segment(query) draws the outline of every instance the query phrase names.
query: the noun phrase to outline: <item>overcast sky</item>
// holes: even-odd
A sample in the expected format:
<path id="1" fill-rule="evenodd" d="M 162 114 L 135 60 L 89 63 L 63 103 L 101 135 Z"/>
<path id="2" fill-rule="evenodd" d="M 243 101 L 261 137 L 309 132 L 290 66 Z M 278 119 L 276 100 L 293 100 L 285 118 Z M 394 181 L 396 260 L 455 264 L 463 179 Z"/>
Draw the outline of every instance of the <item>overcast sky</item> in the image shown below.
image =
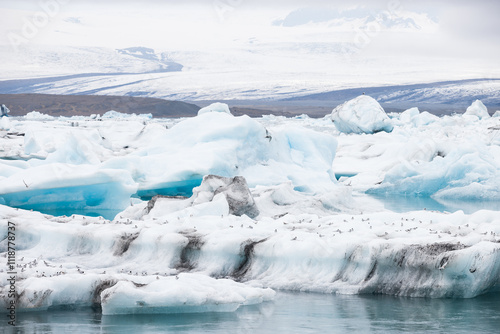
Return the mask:
<path id="1" fill-rule="evenodd" d="M 425 13 L 436 22 L 437 31 L 380 34 L 370 37 L 370 43 L 359 52 L 361 58 L 400 54 L 402 58 L 406 55 L 420 56 L 422 63 L 431 61 L 435 58 L 447 58 L 460 59 L 465 64 L 486 62 L 485 68 L 499 68 L 500 38 L 500 1 L 492 0 L 467 1 L 459 0 L 432 1 L 428 0 L 323 1 L 319 0 L 195 0 L 188 1 L 154 0 L 139 1 L 131 0 L 0 0 L 2 19 L 0 26 L 0 44 L 91 46 L 118 48 L 141 46 L 170 51 L 203 51 L 207 53 L 226 48 L 251 48 L 251 43 L 263 45 L 278 45 L 282 43 L 316 43 L 353 42 L 356 34 L 337 34 L 326 25 L 290 29 L 273 26 L 273 22 L 285 18 L 290 12 L 305 7 L 328 8 L 338 10 L 362 6 L 369 8 L 375 14 L 394 10 L 421 13 Z"/>
<path id="2" fill-rule="evenodd" d="M 393 8 L 428 12 L 438 17 L 443 28 L 450 33 L 464 36 L 469 38 L 488 39 L 492 42 L 500 42 L 500 1 L 494 0 L 478 0 L 474 1 L 462 0 L 447 0 L 441 1 L 419 0 L 372 0 L 368 1 L 322 0 L 207 0 L 191 0 L 187 1 L 169 0 L 147 0 L 143 1 L 127 0 L 1 0 L 0 8 L 12 8 L 29 10 L 33 13 L 44 11 L 43 6 L 50 8 L 53 3 L 57 3 L 58 13 L 83 12 L 98 14 L 104 12 L 135 12 L 143 14 L 154 14 L 159 10 L 175 12 L 182 8 L 205 13 L 208 18 L 219 19 L 222 13 L 226 20 L 233 16 L 240 16 L 246 12 L 253 16 L 255 11 L 279 13 L 283 15 L 296 8 L 313 6 L 343 8 L 357 6 L 366 6 L 381 11 Z M 190 17 L 183 17 L 183 21 L 191 21 Z M 12 26 L 8 28 L 15 30 L 21 28 Z M 196 26 L 196 22 L 192 21 L 193 25 Z"/>

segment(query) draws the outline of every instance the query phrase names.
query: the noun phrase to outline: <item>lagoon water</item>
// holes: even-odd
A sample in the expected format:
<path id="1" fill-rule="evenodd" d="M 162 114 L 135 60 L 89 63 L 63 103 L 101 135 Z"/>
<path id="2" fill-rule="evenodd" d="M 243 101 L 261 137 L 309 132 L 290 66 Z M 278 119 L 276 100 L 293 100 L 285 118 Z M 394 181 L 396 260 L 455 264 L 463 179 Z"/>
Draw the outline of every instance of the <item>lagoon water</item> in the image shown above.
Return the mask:
<path id="1" fill-rule="evenodd" d="M 146 315 L 104 316 L 90 309 L 70 310 L 53 310 L 42 312 L 18 314 L 16 330 L 10 329 L 12 333 L 118 333 L 122 334 L 157 333 L 332 333 L 356 332 L 361 333 L 497 333 L 500 326 L 500 293 L 492 293 L 471 299 L 444 299 L 404 298 L 376 295 L 339 295 L 304 293 L 278 292 L 275 301 L 256 306 L 245 306 L 233 313 L 218 313 L 175 315 Z"/>

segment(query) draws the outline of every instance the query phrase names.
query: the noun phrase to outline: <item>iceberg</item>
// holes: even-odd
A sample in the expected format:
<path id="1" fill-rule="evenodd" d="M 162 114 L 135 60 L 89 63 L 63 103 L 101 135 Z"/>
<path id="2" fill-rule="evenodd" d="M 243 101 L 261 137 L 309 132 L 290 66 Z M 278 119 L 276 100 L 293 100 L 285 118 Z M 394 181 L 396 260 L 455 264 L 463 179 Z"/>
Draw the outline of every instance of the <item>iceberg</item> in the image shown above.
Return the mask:
<path id="1" fill-rule="evenodd" d="M 239 306 L 256 304 L 272 300 L 275 294 L 273 290 L 252 287 L 226 279 L 216 279 L 200 274 L 182 273 L 178 275 L 152 281 L 148 284 L 135 284 L 129 281 L 121 281 L 111 287 L 101 292 L 102 315 L 135 314 L 166 314 L 212 312 L 234 312 Z"/>
<path id="2" fill-rule="evenodd" d="M 152 114 L 141 114 L 137 115 L 134 113 L 130 114 L 118 112 L 113 110 L 110 110 L 103 114 L 101 118 L 110 120 L 111 119 L 121 119 L 142 120 L 148 120 L 152 118 L 153 118 Z"/>
<path id="3" fill-rule="evenodd" d="M 139 194 L 143 199 L 148 199 L 155 195 L 175 195 L 192 196 L 192 188 L 200 185 L 204 175 L 212 174 L 225 177 L 244 176 L 251 188 L 258 184 L 266 185 L 292 181 L 297 188 L 307 192 L 323 192 L 331 190 L 335 185 L 335 180 L 331 171 L 331 164 L 335 155 L 336 141 L 333 136 L 298 127 L 281 128 L 269 131 L 258 122 L 247 116 L 235 117 L 226 113 L 206 113 L 181 121 L 130 155 L 107 160 L 104 164 L 107 168 L 126 168 L 139 185 Z"/>
<path id="4" fill-rule="evenodd" d="M 417 107 L 413 107 L 402 112 L 399 116 L 399 120 L 405 123 L 410 123 L 412 119 L 420 114 L 420 112 L 418 108 Z"/>
<path id="5" fill-rule="evenodd" d="M 145 125 L 132 118 L 123 119 L 119 122 L 110 119 L 81 121 L 79 126 L 66 119 L 54 119 L 50 126 L 38 127 L 37 122 L 23 122 L 24 142 L 21 147 L 27 163 L 15 165 L 2 161 L 0 171 L 2 203 L 28 209 L 41 209 L 45 205 L 53 206 L 64 203 L 66 207 L 77 209 L 91 207 L 103 209 L 125 209 L 131 195 L 147 200 L 157 195 L 191 197 L 194 188 L 200 185 L 204 176 L 211 174 L 229 178 L 240 176 L 245 178 L 249 186 L 278 184 L 291 181 L 297 190 L 310 193 L 330 192 L 337 185 L 331 169 L 337 142 L 333 136 L 296 126 L 268 130 L 257 121 L 245 116 L 235 117 L 228 113 L 208 112 L 195 117 L 178 121 L 168 127 L 153 122 Z M 100 196 L 108 195 L 115 200 L 106 201 Z M 70 172 L 59 173 L 60 167 Z M 90 198 L 93 187 L 96 195 Z"/>
<path id="6" fill-rule="evenodd" d="M 483 210 L 469 216 L 459 211 L 453 214 L 425 211 L 401 213 L 381 212 L 358 214 L 337 214 L 316 212 L 316 214 L 293 213 L 261 216 L 257 221 L 247 216 L 176 216 L 176 209 L 172 207 L 162 215 L 134 218 L 126 211 L 113 221 L 84 216 L 56 217 L 0 206 L 1 217 L 0 222 L 0 253 L 7 252 L 7 225 L 16 224 L 17 241 L 18 305 L 19 311 L 52 309 L 60 307 L 93 307 L 102 309 L 103 314 L 222 312 L 234 311 L 240 306 L 272 300 L 274 293 L 271 289 L 349 294 L 380 293 L 400 296 L 469 298 L 500 289 L 500 222 L 497 212 Z M 0 306 L 4 309 L 8 302 L 9 276 L 5 271 L 0 271 Z M 169 206 L 169 202 L 157 202 L 154 207 Z"/>
<path id="7" fill-rule="evenodd" d="M 220 112 L 224 113 L 231 114 L 229 107 L 227 104 L 218 102 L 214 102 L 216 103 L 213 103 L 208 106 L 202 108 L 198 111 L 198 115 L 201 115 L 205 113 L 212 112 Z"/>
<path id="8" fill-rule="evenodd" d="M 393 125 L 383 109 L 377 101 L 371 97 L 366 95 L 361 95 L 338 106 L 332 111 L 331 116 L 332 120 L 339 131 L 345 133 L 357 133 L 355 134 L 366 133 L 368 134 L 382 131 L 389 132 L 393 131 Z"/>
<path id="9" fill-rule="evenodd" d="M 416 108 L 411 108 L 406 110 L 399 115 L 399 121 L 405 124 L 410 124 L 416 127 L 419 127 L 423 126 L 428 125 L 439 120 L 439 117 L 433 115 L 428 112 L 424 111 L 425 112 L 420 112 L 418 108 L 414 107 Z"/>
<path id="10" fill-rule="evenodd" d="M 10 113 L 9 107 L 8 109 L 3 103 L 0 107 L 0 117 L 8 116 L 8 113 Z"/>
<path id="11" fill-rule="evenodd" d="M 259 210 L 244 178 L 240 176 L 229 178 L 213 175 L 208 175 L 204 177 L 200 186 L 193 189 L 193 195 L 188 199 L 158 195 L 152 198 L 148 203 L 143 213 L 152 217 L 167 214 L 174 208 L 178 211 L 182 209 L 185 212 L 183 216 L 194 216 L 209 215 L 226 216 L 230 214 L 237 216 L 246 215 L 251 218 L 256 218 L 259 214 Z"/>
<path id="12" fill-rule="evenodd" d="M 465 115 L 477 116 L 480 119 L 489 118 L 490 116 L 485 105 L 479 100 L 476 100 L 469 106 L 464 114 Z"/>
<path id="13" fill-rule="evenodd" d="M 24 117 L 25 120 L 34 121 L 52 121 L 56 118 L 50 115 L 44 114 L 37 111 L 34 111 L 27 113 Z"/>
<path id="14" fill-rule="evenodd" d="M 10 121 L 8 117 L 0 117 L 0 130 L 2 130 L 6 131 L 10 130 L 11 126 L 11 125 Z"/>
<path id="15" fill-rule="evenodd" d="M 44 211 L 52 211 L 62 208 L 80 210 L 86 209 L 91 210 L 101 209 L 110 210 L 122 210 L 130 205 L 130 196 L 135 193 L 137 188 L 129 174 L 123 171 L 100 169 L 94 166 L 74 166 L 66 164 L 54 163 L 22 170 L 8 177 L 1 178 L 0 199 L 0 204 L 8 205 L 14 207 Z"/>
<path id="16" fill-rule="evenodd" d="M 500 200 L 500 167 L 495 157 L 498 150 L 492 150 L 487 146 L 476 143 L 469 143 L 453 149 L 446 153 L 441 154 L 445 156 L 436 155 L 427 161 L 419 160 L 412 162 L 405 160 L 387 171 L 382 182 L 368 190 L 369 193 L 384 194 L 394 194 L 407 196 L 430 196 L 437 199 L 478 200 Z"/>
<path id="17" fill-rule="evenodd" d="M 8 226 L 16 225 L 17 304 L 19 311 L 48 310 L 89 306 L 105 314 L 233 312 L 243 305 L 272 301 L 276 290 L 350 294 L 386 294 L 398 296 L 468 298 L 500 289 L 500 223 L 498 211 L 478 210 L 466 215 L 455 201 L 498 201 L 500 197 L 500 139 L 496 117 L 473 121 L 477 116 L 450 115 L 439 118 L 415 108 L 390 117 L 391 132 L 374 130 L 374 103 L 366 95 L 345 106 L 345 110 L 367 112 L 370 117 L 357 119 L 352 112 L 353 123 L 371 131 L 344 135 L 328 117 L 321 119 L 305 117 L 290 118 L 270 116 L 254 119 L 222 112 L 206 112 L 189 119 L 165 119 L 109 118 L 52 118 L 49 122 L 10 117 L 10 130 L 0 135 L 0 206 L 0 256 L 8 258 Z M 426 210 L 398 213 L 385 209 L 383 203 L 368 194 L 434 199 L 438 203 L 453 202 L 457 211 L 443 205 L 439 209 L 455 213 Z M 0 267 L 0 308 L 8 305 L 9 274 Z M 99 209 L 113 209 L 121 212 L 109 218 L 88 216 Z M 47 208 L 58 210 L 67 208 L 68 216 L 50 216 Z"/>

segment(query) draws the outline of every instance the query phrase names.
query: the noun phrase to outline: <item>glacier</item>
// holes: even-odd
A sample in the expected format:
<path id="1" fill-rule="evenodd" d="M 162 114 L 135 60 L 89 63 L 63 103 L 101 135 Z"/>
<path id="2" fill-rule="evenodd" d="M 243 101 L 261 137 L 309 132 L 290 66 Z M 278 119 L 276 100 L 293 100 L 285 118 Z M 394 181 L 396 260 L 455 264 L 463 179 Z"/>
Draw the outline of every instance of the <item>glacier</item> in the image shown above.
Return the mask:
<path id="1" fill-rule="evenodd" d="M 242 306 L 272 301 L 277 290 L 348 294 L 386 294 L 411 297 L 470 298 L 500 289 L 500 220 L 497 209 L 467 211 L 458 204 L 452 211 L 447 203 L 497 203 L 500 196 L 500 142 L 498 118 L 459 114 L 438 117 L 414 107 L 400 114 L 383 112 L 392 131 L 349 132 L 340 130 L 329 114 L 323 118 L 267 116 L 253 119 L 224 112 L 227 106 L 216 104 L 213 110 L 188 119 L 155 119 L 145 115 L 127 117 L 112 111 L 104 117 L 49 117 L 35 112 L 23 117 L 9 117 L 8 130 L 0 128 L 0 255 L 7 258 L 8 226 L 16 225 L 17 306 L 19 311 L 43 311 L 63 308 L 92 307 L 106 315 L 151 313 L 232 312 Z M 399 213 L 386 208 L 382 197 L 430 199 L 444 205 L 439 212 L 424 207 Z M 8 304 L 9 274 L 0 268 L 0 307 Z M 368 126 L 379 124 L 376 116 Z M 109 216 L 98 213 L 113 210 Z M 381 111 L 375 105 L 369 111 Z"/>

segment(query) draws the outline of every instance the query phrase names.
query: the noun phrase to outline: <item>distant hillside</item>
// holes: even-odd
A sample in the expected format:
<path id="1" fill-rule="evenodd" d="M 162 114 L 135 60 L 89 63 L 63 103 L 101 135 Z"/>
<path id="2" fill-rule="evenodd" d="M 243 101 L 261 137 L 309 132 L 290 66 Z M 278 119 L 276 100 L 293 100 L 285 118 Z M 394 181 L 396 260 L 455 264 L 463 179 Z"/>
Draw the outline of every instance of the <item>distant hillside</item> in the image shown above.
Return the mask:
<path id="1" fill-rule="evenodd" d="M 88 116 L 92 114 L 103 114 L 109 110 L 113 110 L 124 113 L 146 114 L 150 113 L 155 117 L 184 117 L 195 116 L 200 108 L 196 105 L 178 101 L 172 101 L 154 98 L 121 96 L 79 95 L 60 95 L 38 94 L 0 94 L 0 104 L 5 104 L 11 111 L 10 116 L 22 116 L 32 111 L 36 111 L 54 116 L 68 116 L 79 115 Z"/>
<path id="2" fill-rule="evenodd" d="M 478 98 L 488 107 L 490 113 L 493 113 L 500 108 L 500 79 L 471 79 L 469 80 L 449 81 L 421 84 L 386 86 L 345 89 L 294 97 L 282 100 L 291 103 L 301 103 L 310 105 L 319 104 L 327 104 L 333 106 L 344 102 L 362 94 L 367 94 L 378 100 L 386 110 L 397 109 L 401 111 L 410 107 L 418 107 L 424 110 L 437 114 L 443 114 L 455 112 L 464 112 L 469 105 Z"/>

